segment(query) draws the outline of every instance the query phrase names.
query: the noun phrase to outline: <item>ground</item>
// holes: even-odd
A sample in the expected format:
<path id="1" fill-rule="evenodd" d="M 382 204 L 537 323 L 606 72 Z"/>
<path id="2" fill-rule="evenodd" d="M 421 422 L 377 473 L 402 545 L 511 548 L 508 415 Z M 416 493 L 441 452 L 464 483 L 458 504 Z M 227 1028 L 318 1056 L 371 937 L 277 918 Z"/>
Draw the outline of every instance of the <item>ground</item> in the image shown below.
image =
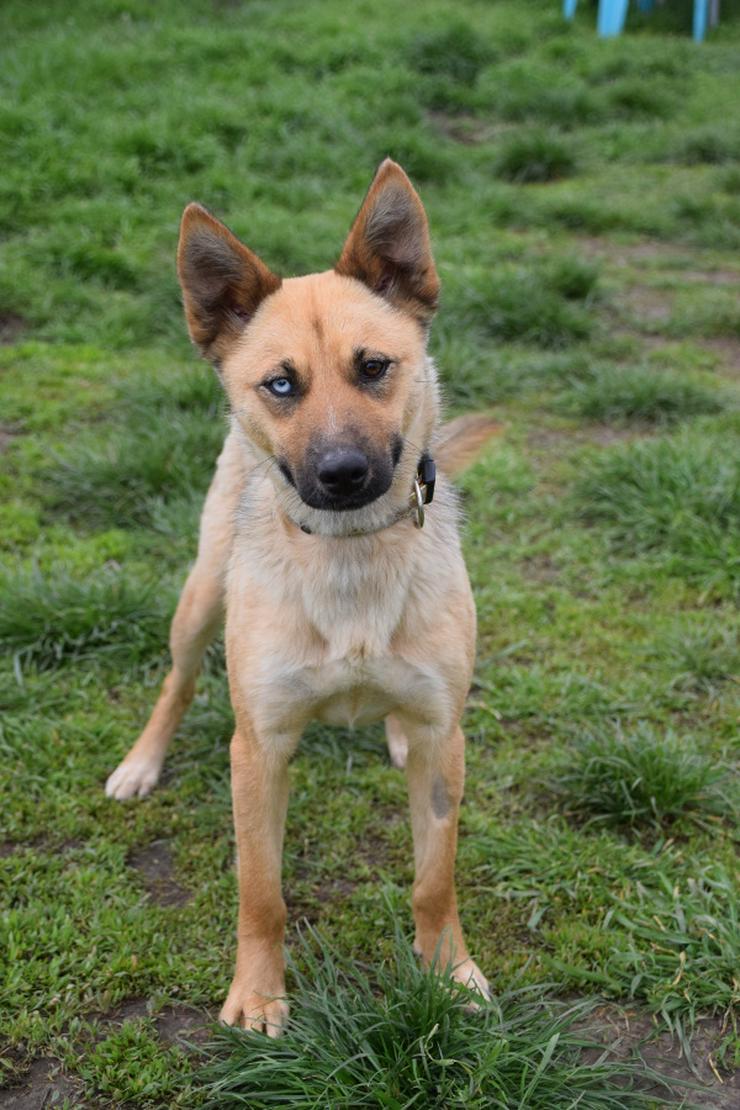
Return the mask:
<path id="1" fill-rule="evenodd" d="M 189 199 L 205 202 L 277 270 L 294 274 L 331 266 L 377 161 L 389 153 L 408 169 L 428 208 L 444 297 L 431 339 L 451 412 L 493 408 L 502 433 L 462 481 L 465 547 L 479 610 L 479 661 L 467 711 L 468 766 L 459 855 L 460 910 L 473 952 L 491 980 L 501 1012 L 476 1018 L 447 1004 L 400 955 L 410 933 L 411 850 L 402 774 L 390 766 L 378 731 L 310 730 L 294 763 L 285 862 L 296 1032 L 285 1039 L 278 1081 L 295 1106 L 572 1106 L 628 1106 L 652 1099 L 714 1107 L 736 1105 L 738 921 L 734 833 L 738 690 L 740 260 L 740 22 L 731 10 L 701 48 L 690 42 L 686 3 L 633 17 L 619 41 L 598 42 L 589 5 L 567 26 L 555 0 L 447 3 L 226 3 L 120 0 L 60 5 L 9 1 L 2 6 L 0 234 L 0 616 L 2 960 L 0 995 L 0 1107 L 86 1106 L 269 1105 L 271 1048 L 214 1036 L 212 1022 L 232 974 L 236 901 L 227 760 L 231 723 L 221 647 L 216 644 L 158 789 L 146 801 L 113 804 L 102 784 L 142 727 L 166 667 L 167 624 L 195 546 L 199 506 L 225 428 L 218 382 L 186 342 L 173 264 L 179 214 Z M 306 1066 L 327 1050 L 312 982 L 334 997 L 334 967 L 368 975 L 367 1012 L 397 989 L 433 992 L 433 1005 L 406 1022 L 412 1041 L 385 1091 L 393 1037 L 376 1051 L 377 1078 Z M 508 1069 L 483 1048 L 463 1066 L 453 1048 L 430 1055 L 436 1030 L 472 1030 L 464 1044 L 518 1045 Z M 620 1064 L 644 1039 L 647 1065 L 695 1085 L 667 1093 L 643 1067 L 630 1094 Z M 613 1072 L 598 1071 L 577 1030 L 612 1047 Z M 336 992 L 337 1029 L 357 1021 L 353 990 Z"/>

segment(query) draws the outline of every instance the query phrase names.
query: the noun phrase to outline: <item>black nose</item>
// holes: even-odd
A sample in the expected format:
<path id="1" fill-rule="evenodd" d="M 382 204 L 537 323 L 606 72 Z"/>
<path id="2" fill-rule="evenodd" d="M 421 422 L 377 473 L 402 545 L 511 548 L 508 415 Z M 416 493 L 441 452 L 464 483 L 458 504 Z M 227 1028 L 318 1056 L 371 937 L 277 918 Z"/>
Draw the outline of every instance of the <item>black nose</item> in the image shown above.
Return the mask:
<path id="1" fill-rule="evenodd" d="M 368 475 L 369 463 L 365 454 L 357 448 L 332 448 L 324 453 L 318 461 L 317 474 L 319 481 L 331 495 L 346 495 L 357 492 L 363 485 Z"/>

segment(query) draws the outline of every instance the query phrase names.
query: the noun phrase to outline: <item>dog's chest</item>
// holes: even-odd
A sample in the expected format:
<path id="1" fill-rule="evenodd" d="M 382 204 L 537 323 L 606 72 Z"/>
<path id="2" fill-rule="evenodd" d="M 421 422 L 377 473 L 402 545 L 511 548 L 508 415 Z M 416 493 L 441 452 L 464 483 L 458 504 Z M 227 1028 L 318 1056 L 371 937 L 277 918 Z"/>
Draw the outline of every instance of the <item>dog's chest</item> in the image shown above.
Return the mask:
<path id="1" fill-rule="evenodd" d="M 293 723 L 315 720 L 334 725 L 365 725 L 378 721 L 390 713 L 404 710 L 407 715 L 425 719 L 438 715 L 437 702 L 444 696 L 435 669 L 422 667 L 389 652 L 383 655 L 366 656 L 352 655 L 314 663 L 297 664 L 284 657 L 281 666 L 274 667 L 263 686 L 258 713 L 267 732 L 290 733 Z"/>
<path id="2" fill-rule="evenodd" d="M 413 567 L 380 549 L 373 559 L 358 559 L 345 555 L 341 554 L 313 567 L 294 567 L 288 588 L 275 593 L 275 620 L 263 628 L 264 637 L 255 685 L 249 702 L 263 730 L 282 734 L 302 719 L 316 719 L 332 724 L 368 724 L 403 706 L 425 716 L 440 695 L 435 668 L 416 665 L 399 652 L 396 641 L 400 624 L 408 621 L 413 608 Z"/>
<path id="3" fill-rule="evenodd" d="M 318 632 L 325 644 L 324 656 L 327 661 L 336 662 L 344 659 L 352 666 L 361 665 L 365 660 L 386 655 L 407 603 L 411 569 L 381 553 L 374 559 L 357 560 L 343 554 L 303 573 L 301 577 L 300 600 L 305 620 Z"/>

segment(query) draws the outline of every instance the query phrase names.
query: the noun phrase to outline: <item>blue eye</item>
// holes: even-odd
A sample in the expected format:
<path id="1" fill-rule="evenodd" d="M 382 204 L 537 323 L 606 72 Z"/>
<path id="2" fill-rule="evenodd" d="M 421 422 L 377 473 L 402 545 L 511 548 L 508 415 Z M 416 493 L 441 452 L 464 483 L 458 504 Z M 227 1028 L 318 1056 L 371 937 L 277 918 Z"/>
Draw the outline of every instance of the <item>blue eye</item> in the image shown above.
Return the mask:
<path id="1" fill-rule="evenodd" d="M 267 387 L 275 396 L 282 397 L 286 397 L 292 395 L 294 391 L 294 386 L 292 381 L 286 377 L 277 377 L 265 383 Z"/>

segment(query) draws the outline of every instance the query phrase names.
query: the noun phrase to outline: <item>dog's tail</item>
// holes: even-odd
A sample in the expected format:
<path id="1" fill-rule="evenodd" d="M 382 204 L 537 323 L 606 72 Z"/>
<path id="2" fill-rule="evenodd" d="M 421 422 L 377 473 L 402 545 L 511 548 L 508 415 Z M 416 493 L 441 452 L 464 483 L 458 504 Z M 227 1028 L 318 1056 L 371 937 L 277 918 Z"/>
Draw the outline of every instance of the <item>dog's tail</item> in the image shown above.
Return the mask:
<path id="1" fill-rule="evenodd" d="M 450 477 L 456 477 L 475 461 L 477 456 L 487 442 L 500 431 L 501 425 L 488 413 L 470 413 L 456 418 L 442 425 L 438 432 L 434 447 L 435 458 L 441 470 Z"/>

